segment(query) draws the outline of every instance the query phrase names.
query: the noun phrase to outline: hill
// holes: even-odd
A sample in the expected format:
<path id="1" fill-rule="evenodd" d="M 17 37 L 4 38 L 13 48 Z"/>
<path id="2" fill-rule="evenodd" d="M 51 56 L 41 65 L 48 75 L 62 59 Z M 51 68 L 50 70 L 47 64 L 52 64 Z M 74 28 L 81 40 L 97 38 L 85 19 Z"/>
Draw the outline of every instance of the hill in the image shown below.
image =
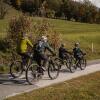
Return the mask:
<path id="1" fill-rule="evenodd" d="M 58 34 L 61 33 L 62 39 L 66 44 L 66 48 L 69 48 L 67 49 L 72 50 L 73 47 L 75 42 L 80 42 L 82 49 L 87 52 L 88 56 L 87 54 L 88 59 L 93 59 L 100 58 L 100 25 L 98 24 L 92 24 L 82 23 L 69 21 L 56 19 L 47 19 L 54 27 L 58 33 Z M 0 21 L 0 39 L 4 39 L 7 35 L 7 31 L 8 25 L 10 19 L 15 16 L 18 16 L 22 13 L 16 10 L 12 7 L 8 5 L 6 5 L 9 10 L 8 11 L 7 16 L 6 14 L 5 19 L 1 20 Z M 33 23 L 33 24 L 38 21 L 41 20 L 39 21 L 43 20 L 43 18 L 37 17 L 32 17 Z M 92 42 L 94 47 L 94 51 L 92 54 Z M 0 50 L 1 54 L 2 52 L 2 50 Z"/>
<path id="2" fill-rule="evenodd" d="M 61 35 L 63 39 L 66 44 L 66 46 L 67 48 L 72 50 L 73 47 L 75 42 L 80 42 L 81 47 L 85 50 L 83 51 L 86 51 L 88 55 L 88 57 L 87 55 L 88 59 L 91 59 L 100 58 L 100 25 L 96 24 L 90 24 L 75 22 L 68 21 L 64 20 L 52 19 L 46 19 L 54 25 L 54 28 L 58 31 L 56 32 L 63 34 Z M 4 38 L 5 36 L 6 38 L 6 30 L 8 26 L 9 19 L 3 19 L 5 20 L 0 20 L 0 37 Z M 33 20 L 33 24 L 38 21 L 43 19 L 39 17 L 34 17 L 32 18 Z M 92 42 L 94 46 L 94 51 L 92 54 Z"/>

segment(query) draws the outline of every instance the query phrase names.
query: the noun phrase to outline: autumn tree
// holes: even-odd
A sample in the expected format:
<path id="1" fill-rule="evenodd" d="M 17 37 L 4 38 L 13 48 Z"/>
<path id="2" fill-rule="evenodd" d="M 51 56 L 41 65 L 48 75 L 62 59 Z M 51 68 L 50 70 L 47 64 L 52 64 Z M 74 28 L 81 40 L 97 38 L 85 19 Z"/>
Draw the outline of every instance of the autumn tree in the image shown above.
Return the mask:
<path id="1" fill-rule="evenodd" d="M 31 32 L 32 22 L 30 18 L 26 16 L 22 15 L 21 16 L 12 18 L 9 23 L 8 30 L 8 40 L 7 38 L 9 45 L 10 43 L 11 49 L 14 49 L 15 50 L 17 45 L 20 41 L 23 35 L 26 34 L 31 35 L 29 33 Z"/>
<path id="2" fill-rule="evenodd" d="M 3 19 L 7 13 L 7 8 L 3 1 L 4 0 L 0 0 L 0 19 Z"/>

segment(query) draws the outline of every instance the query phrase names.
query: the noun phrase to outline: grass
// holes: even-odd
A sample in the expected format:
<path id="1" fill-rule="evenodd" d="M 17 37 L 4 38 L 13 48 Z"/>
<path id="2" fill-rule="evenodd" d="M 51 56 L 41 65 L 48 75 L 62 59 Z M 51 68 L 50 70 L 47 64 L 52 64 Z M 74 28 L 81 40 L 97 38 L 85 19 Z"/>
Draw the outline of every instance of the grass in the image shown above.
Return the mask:
<path id="1" fill-rule="evenodd" d="M 73 35 L 74 34 L 63 35 L 63 37 L 65 41 L 65 43 L 66 41 L 68 45 L 66 46 L 71 49 L 73 48 L 73 44 L 78 41 L 79 43 L 80 41 L 80 45 L 84 52 L 85 51 L 87 54 L 87 58 L 90 59 L 94 59 L 98 58 L 99 60 L 100 56 L 100 34 L 96 32 L 95 33 L 87 34 L 88 33 L 80 34 L 82 33 L 78 34 L 80 33 Z M 92 42 L 94 46 L 94 52 L 92 52 Z"/>
<path id="2" fill-rule="evenodd" d="M 59 32 L 61 32 L 63 34 L 69 34 L 82 33 L 82 34 L 85 33 L 90 33 L 93 32 L 91 33 L 96 32 L 100 32 L 100 25 L 96 24 L 91 24 L 85 23 L 75 22 L 63 20 L 55 19 L 46 19 L 53 24 L 55 29 Z M 42 19 L 38 17 L 34 17 L 33 22 L 35 22 L 39 20 L 40 20 Z"/>
<path id="3" fill-rule="evenodd" d="M 62 20 L 56 19 L 46 19 L 54 25 L 54 27 L 58 33 L 61 33 L 61 37 L 64 43 L 66 44 L 66 48 L 70 50 L 72 50 L 75 42 L 80 42 L 80 45 L 83 50 L 86 51 L 87 55 L 87 59 L 91 60 L 92 59 L 100 59 L 100 25 L 96 24 L 90 24 L 84 23 L 74 22 Z M 33 23 L 39 20 L 41 20 L 41 18 L 34 17 L 33 19 Z M 94 52 L 92 52 L 92 42 L 94 47 Z"/>
<path id="4" fill-rule="evenodd" d="M 62 20 L 50 19 L 46 19 L 49 21 L 53 24 L 55 29 L 56 29 L 58 33 L 61 33 L 61 35 L 63 42 L 67 43 L 66 44 L 66 48 L 70 50 L 72 50 L 73 47 L 75 42 L 80 42 L 81 46 L 82 49 L 87 52 L 88 56 L 87 54 L 87 59 L 100 59 L 100 25 L 96 24 L 90 24 L 84 23 L 74 22 Z M 8 24 L 8 20 L 6 19 L 2 20 L 0 20 L 0 38 L 2 38 L 6 37 L 7 33 L 6 35 L 6 31 Z M 33 20 L 33 24 L 38 21 L 40 20 L 41 22 L 42 18 L 36 17 L 34 17 Z M 92 42 L 94 46 L 94 51 L 92 54 Z"/>
<path id="5" fill-rule="evenodd" d="M 83 76 L 78 78 L 63 82 L 63 83 L 56 84 L 48 87 L 32 91 L 33 92 L 26 93 L 13 97 L 6 99 L 7 100 L 100 100 L 100 88 L 99 90 L 100 86 L 100 72 L 98 72 L 85 76 Z"/>
<path id="6" fill-rule="evenodd" d="M 6 6 L 8 10 L 6 15 L 5 18 L 0 20 L 0 40 L 3 36 L 3 38 L 6 37 L 7 30 L 9 21 L 12 17 L 18 16 L 22 13 L 18 11 L 11 6 L 10 7 L 7 3 Z"/>

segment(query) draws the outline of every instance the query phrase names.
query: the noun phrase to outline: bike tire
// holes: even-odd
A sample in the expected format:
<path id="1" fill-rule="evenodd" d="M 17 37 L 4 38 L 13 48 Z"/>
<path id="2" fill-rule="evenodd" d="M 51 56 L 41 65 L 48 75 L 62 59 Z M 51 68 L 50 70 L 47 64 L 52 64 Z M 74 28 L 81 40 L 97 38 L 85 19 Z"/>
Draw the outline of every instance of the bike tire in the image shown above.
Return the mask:
<path id="1" fill-rule="evenodd" d="M 56 63 L 49 63 L 48 68 L 48 74 L 49 78 L 53 80 L 54 79 L 56 79 L 59 75 L 59 73 L 60 69 L 58 64 Z"/>
<path id="2" fill-rule="evenodd" d="M 80 62 L 80 68 L 81 70 L 85 70 L 86 66 L 87 66 L 87 62 L 86 59 L 82 59 Z"/>
<path id="3" fill-rule="evenodd" d="M 69 61 L 67 61 L 66 65 L 68 69 L 69 69 L 71 73 L 74 73 L 76 70 L 75 62 L 74 58 L 70 58 Z"/>
<path id="4" fill-rule="evenodd" d="M 38 78 L 37 79 L 38 71 L 37 72 L 38 65 L 36 64 L 32 64 L 28 66 L 26 70 L 26 81 L 31 85 L 33 85 L 37 82 Z M 30 77 L 30 75 L 31 75 L 31 76 Z"/>
<path id="5" fill-rule="evenodd" d="M 59 66 L 59 71 L 61 69 L 62 65 L 62 60 L 59 58 L 55 58 L 54 62 Z"/>
<path id="6" fill-rule="evenodd" d="M 14 61 L 10 66 L 10 73 L 13 78 L 17 78 L 21 76 L 23 72 L 22 63 L 21 61 Z"/>

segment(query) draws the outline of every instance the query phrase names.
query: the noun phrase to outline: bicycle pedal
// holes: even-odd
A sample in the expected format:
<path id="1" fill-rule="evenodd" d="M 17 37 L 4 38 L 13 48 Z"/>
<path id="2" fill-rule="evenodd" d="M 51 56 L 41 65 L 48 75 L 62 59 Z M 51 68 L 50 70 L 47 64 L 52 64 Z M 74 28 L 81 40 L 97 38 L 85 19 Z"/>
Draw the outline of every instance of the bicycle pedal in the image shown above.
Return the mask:
<path id="1" fill-rule="evenodd" d="M 46 68 L 45 67 L 41 67 L 42 71 L 46 71 Z"/>

